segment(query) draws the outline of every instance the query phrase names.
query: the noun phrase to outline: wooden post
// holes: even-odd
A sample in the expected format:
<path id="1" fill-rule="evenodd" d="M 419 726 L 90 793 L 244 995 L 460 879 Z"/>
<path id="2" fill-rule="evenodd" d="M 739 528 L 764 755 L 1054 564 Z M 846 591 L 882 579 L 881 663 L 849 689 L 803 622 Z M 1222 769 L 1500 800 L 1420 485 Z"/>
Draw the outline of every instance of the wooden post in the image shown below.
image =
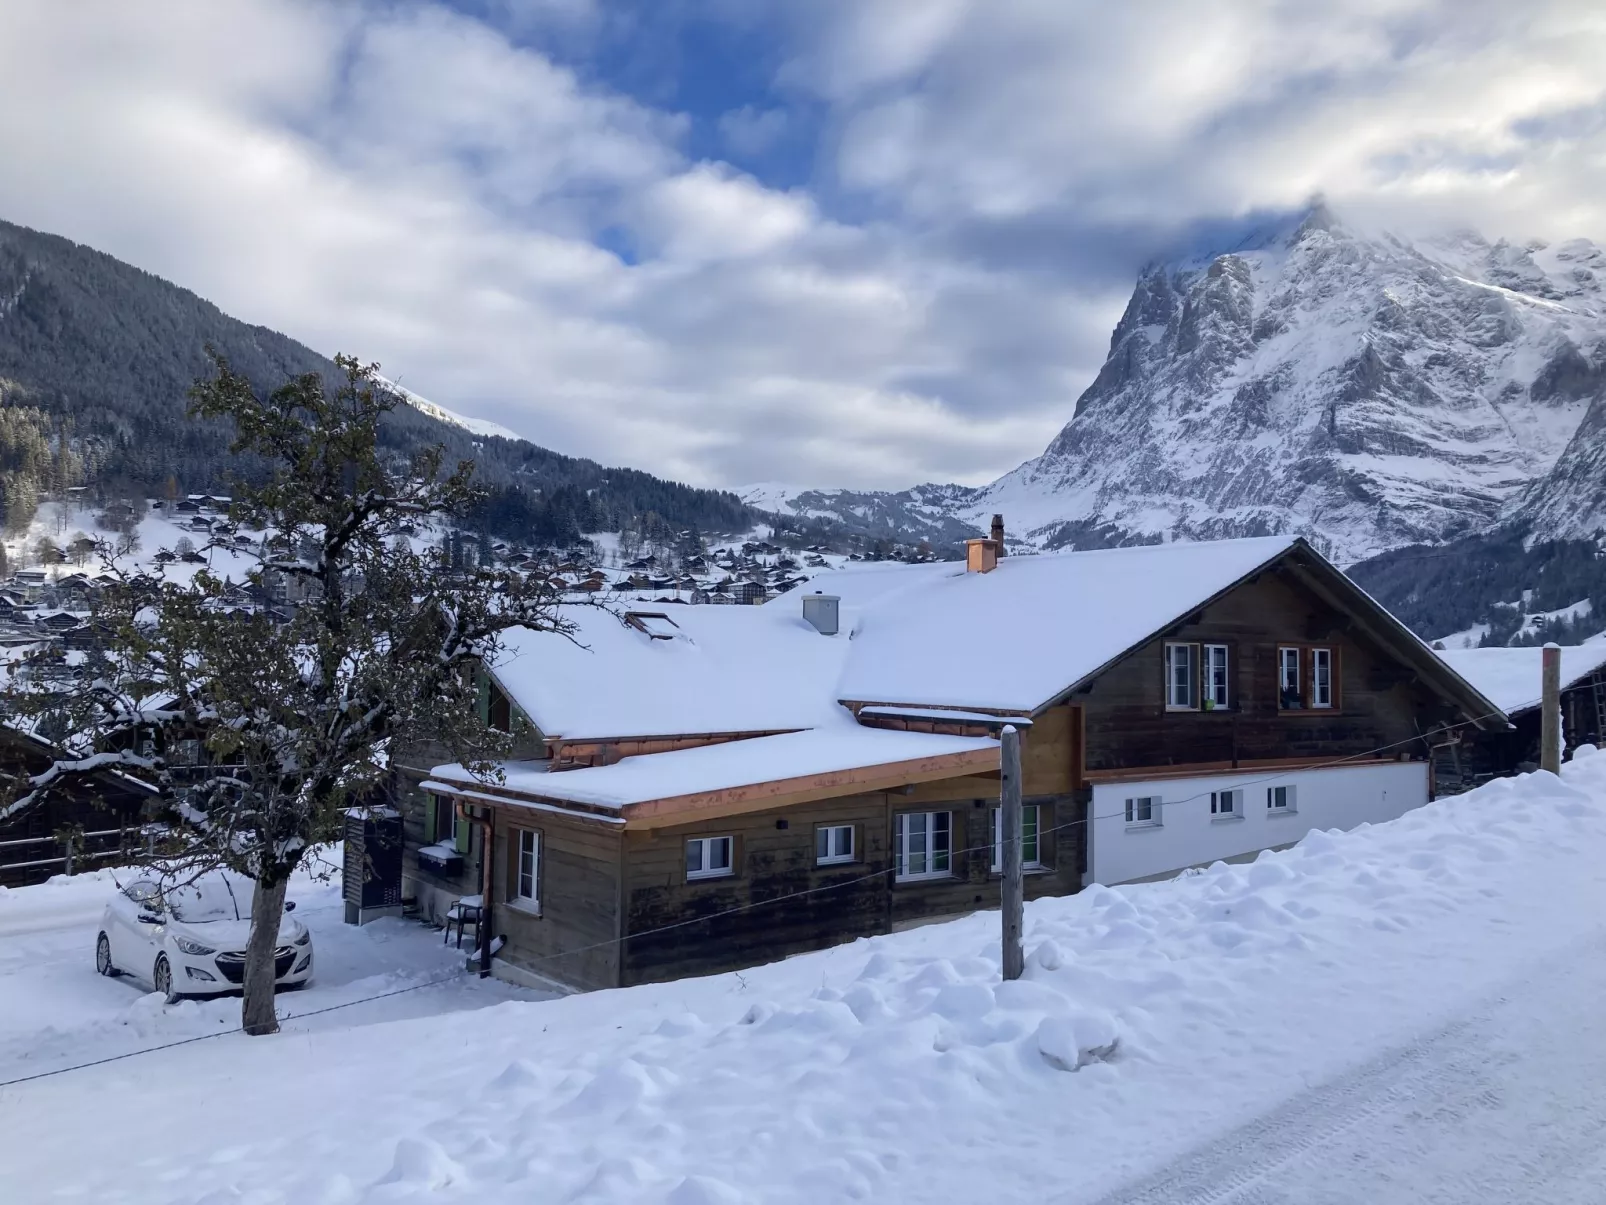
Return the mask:
<path id="1" fill-rule="evenodd" d="M 1022 796 L 1020 738 L 1015 726 L 1006 725 L 1001 732 L 1001 813 L 1002 909 L 1002 977 L 1005 981 L 1018 979 L 1024 970 L 1023 937 Z"/>
<path id="2" fill-rule="evenodd" d="M 1561 649 L 1554 643 L 1547 643 L 1542 650 L 1542 680 L 1540 768 L 1559 775 L 1562 740 L 1560 706 L 1560 671 Z"/>

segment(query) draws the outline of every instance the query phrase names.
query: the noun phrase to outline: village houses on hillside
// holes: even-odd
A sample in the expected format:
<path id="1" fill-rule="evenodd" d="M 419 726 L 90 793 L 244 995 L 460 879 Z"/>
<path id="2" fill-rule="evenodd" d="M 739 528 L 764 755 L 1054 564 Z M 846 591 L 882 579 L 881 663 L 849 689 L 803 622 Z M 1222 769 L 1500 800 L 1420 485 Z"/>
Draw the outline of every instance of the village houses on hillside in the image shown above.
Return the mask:
<path id="1" fill-rule="evenodd" d="M 1300 538 L 1279 537 L 1002 558 L 1001 521 L 990 539 L 970 541 L 965 562 L 850 567 L 758 607 L 574 608 L 575 638 L 516 630 L 483 671 L 483 719 L 516 737 L 516 752 L 491 779 L 416 752 L 398 759 L 397 803 L 405 836 L 401 894 L 428 917 L 476 920 L 495 942 L 494 972 L 510 979 L 595 989 L 740 967 L 997 903 L 999 732 L 1008 723 L 1022 731 L 1029 895 L 1070 894 L 1091 883 L 1132 882 L 1292 843 L 1308 831 L 1391 819 L 1433 797 L 1435 748 L 1452 732 L 1506 728 L 1498 708 Z"/>

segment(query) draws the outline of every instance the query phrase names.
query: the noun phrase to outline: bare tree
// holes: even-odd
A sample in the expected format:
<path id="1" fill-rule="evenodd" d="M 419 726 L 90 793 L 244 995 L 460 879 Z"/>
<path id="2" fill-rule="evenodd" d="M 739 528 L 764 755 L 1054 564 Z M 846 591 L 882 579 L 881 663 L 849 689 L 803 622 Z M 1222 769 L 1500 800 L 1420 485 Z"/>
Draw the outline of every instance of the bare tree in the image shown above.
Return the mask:
<path id="1" fill-rule="evenodd" d="M 308 584 L 304 602 L 287 622 L 225 606 L 228 583 L 204 569 L 185 585 L 132 574 L 100 594 L 97 617 L 111 634 L 98 659 L 65 694 L 12 693 L 12 710 L 61 717 L 70 753 L 25 782 L 0 819 L 35 805 L 72 778 L 113 766 L 155 785 L 174 827 L 165 865 L 191 875 L 222 867 L 254 879 L 253 918 L 244 977 L 243 1027 L 250 1035 L 276 1032 L 274 959 L 288 879 L 312 848 L 339 837 L 347 808 L 367 805 L 386 780 L 390 751 L 421 741 L 439 742 L 449 754 L 488 773 L 509 739 L 479 723 L 472 665 L 513 625 L 564 631 L 548 576 L 471 568 L 447 576 L 439 554 L 420 553 L 398 536 L 404 524 L 461 514 L 476 500 L 472 461 L 445 472 L 440 448 L 418 452 L 407 465 L 388 465 L 377 448 L 380 424 L 397 399 L 376 384 L 376 367 L 337 356 L 343 377 L 331 390 L 316 373 L 296 378 L 264 398 L 216 355 L 216 374 L 193 388 L 191 414 L 235 422 L 235 451 L 260 457 L 274 467 L 266 485 L 235 485 L 232 518 L 271 531 L 249 576 L 255 585 L 275 574 Z M 201 742 L 201 766 L 176 755 L 180 742 Z"/>

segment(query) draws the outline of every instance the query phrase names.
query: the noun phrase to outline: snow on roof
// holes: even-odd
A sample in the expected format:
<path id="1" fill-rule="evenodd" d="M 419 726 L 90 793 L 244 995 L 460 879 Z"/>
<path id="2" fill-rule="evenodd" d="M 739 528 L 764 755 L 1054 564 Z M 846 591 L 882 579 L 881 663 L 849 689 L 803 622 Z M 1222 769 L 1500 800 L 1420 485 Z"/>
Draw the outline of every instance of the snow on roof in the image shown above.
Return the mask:
<path id="1" fill-rule="evenodd" d="M 1293 546 L 1295 537 L 1281 536 L 1210 542 L 1165 544 L 1001 559 L 990 573 L 968 573 L 954 564 L 831 576 L 833 591 L 864 606 L 852 629 L 852 651 L 838 692 L 841 699 L 890 704 L 899 703 L 1031 711 L 1185 613 Z"/>
<path id="2" fill-rule="evenodd" d="M 862 728 L 851 722 L 838 721 L 821 728 L 625 759 L 613 765 L 550 773 L 530 763 L 505 763 L 503 788 L 547 798 L 612 808 L 763 783 L 911 761 L 943 755 L 997 750 L 998 742 L 989 738 L 962 737 Z M 476 780 L 462 765 L 435 766 L 430 777 L 470 785 Z"/>
<path id="3" fill-rule="evenodd" d="M 1485 697 L 1509 714 L 1538 706 L 1541 694 L 1542 648 L 1535 646 L 1514 648 L 1497 647 L 1439 651 L 1438 656 Z M 1561 684 L 1564 690 L 1606 665 L 1606 643 L 1562 647 Z"/>
<path id="4" fill-rule="evenodd" d="M 570 739 L 794 730 L 832 722 L 842 716 L 834 691 L 849 644 L 847 636 L 825 637 L 804 621 L 796 598 L 789 608 L 711 606 L 677 607 L 661 612 L 649 605 L 627 614 L 668 616 L 639 619 L 639 627 L 602 608 L 565 607 L 565 617 L 577 623 L 575 638 L 520 628 L 504 633 L 501 650 L 490 662 L 492 672 L 508 695 L 546 736 Z"/>

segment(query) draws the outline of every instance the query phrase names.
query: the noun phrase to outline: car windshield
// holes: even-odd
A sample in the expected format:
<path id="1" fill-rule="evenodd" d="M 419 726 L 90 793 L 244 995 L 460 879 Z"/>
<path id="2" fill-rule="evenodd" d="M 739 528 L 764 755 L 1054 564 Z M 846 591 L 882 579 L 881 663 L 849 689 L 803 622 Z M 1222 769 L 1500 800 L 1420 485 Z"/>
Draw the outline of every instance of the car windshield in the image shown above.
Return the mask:
<path id="1" fill-rule="evenodd" d="M 236 880 L 231 876 L 218 874 L 209 876 L 169 891 L 166 897 L 173 916 L 180 921 L 187 923 L 200 923 L 224 920 L 250 920 L 252 895 L 250 884 L 244 880 Z"/>

